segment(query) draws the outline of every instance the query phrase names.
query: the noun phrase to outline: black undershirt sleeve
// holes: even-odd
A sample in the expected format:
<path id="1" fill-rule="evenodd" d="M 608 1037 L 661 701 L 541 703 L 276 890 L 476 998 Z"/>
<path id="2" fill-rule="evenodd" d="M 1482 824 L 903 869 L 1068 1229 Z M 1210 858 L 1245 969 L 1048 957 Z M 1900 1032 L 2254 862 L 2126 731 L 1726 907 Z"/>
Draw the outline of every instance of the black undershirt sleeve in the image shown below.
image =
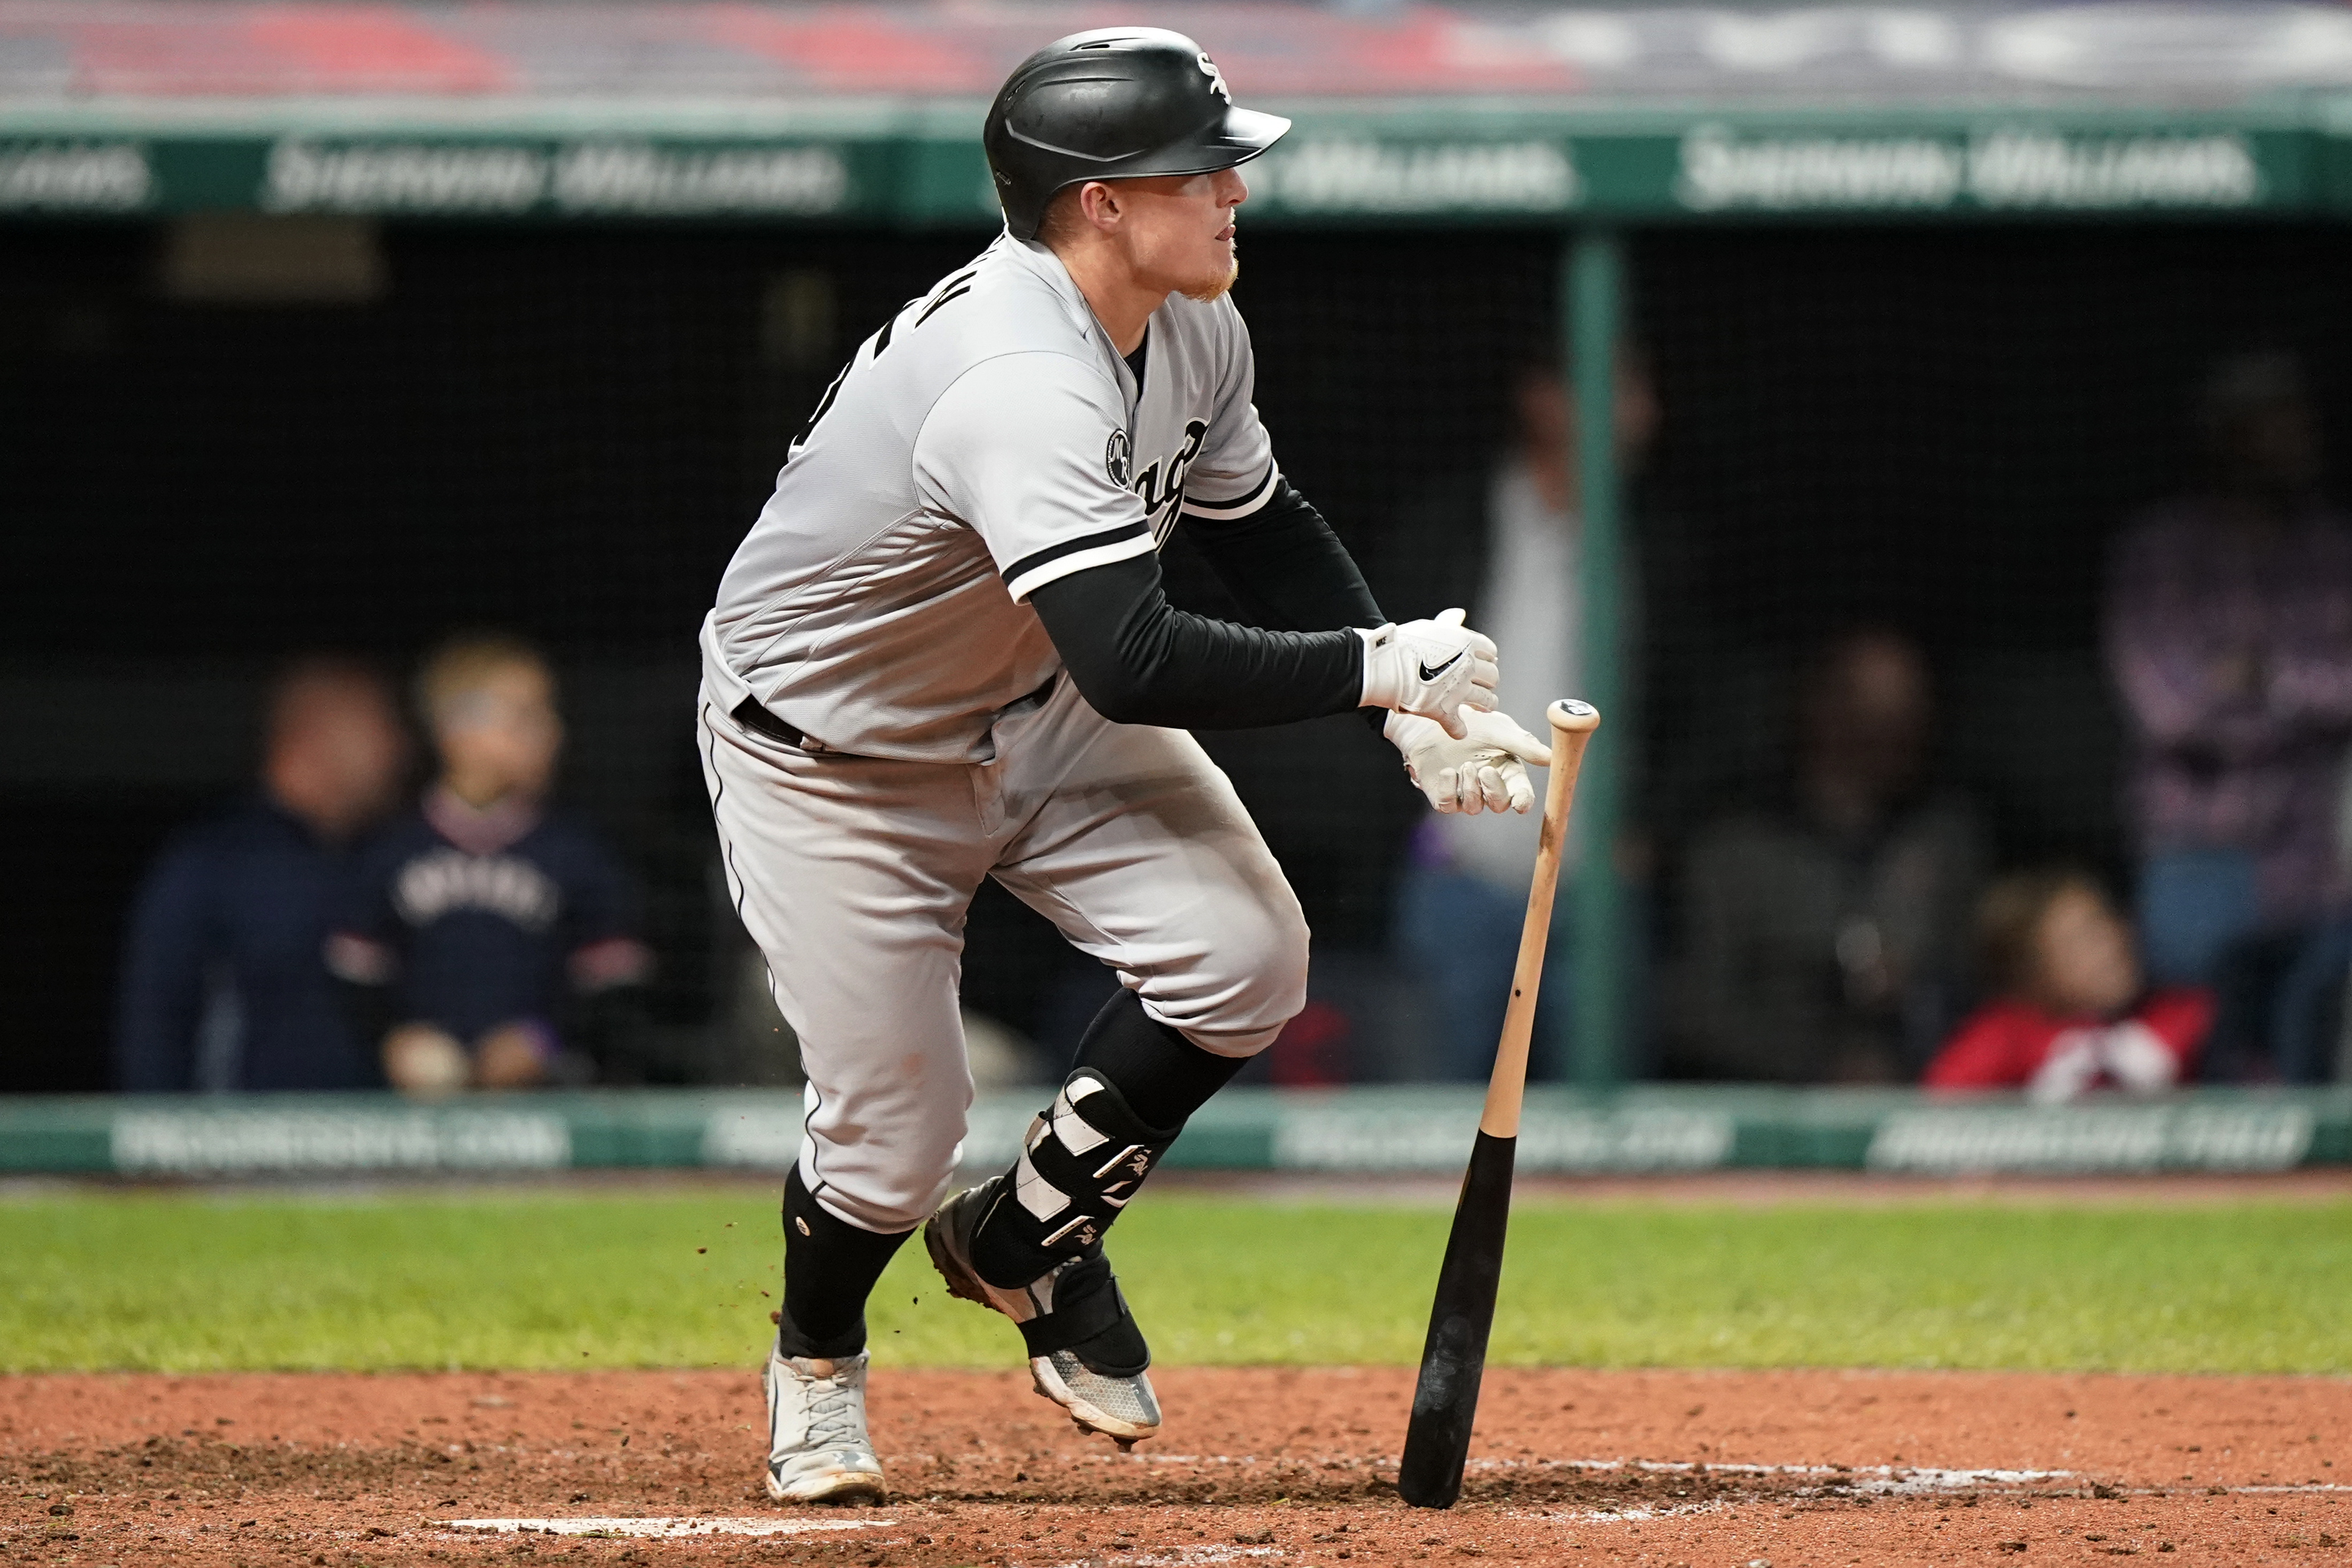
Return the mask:
<path id="1" fill-rule="evenodd" d="M 1156 551 L 1072 574 L 1034 589 L 1028 597 L 1083 697 L 1111 721 L 1192 729 L 1246 728 L 1297 721 L 1352 710 L 1360 704 L 1364 655 L 1362 639 L 1352 630 L 1269 630 L 1176 610 L 1165 598 Z"/>
<path id="2" fill-rule="evenodd" d="M 1230 523 L 1186 516 L 1187 533 L 1252 624 L 1237 624 L 1175 609 L 1165 597 L 1156 552 L 1074 574 L 1034 590 L 1029 598 L 1081 692 L 1102 715 L 1116 721 L 1197 729 L 1244 728 L 1300 721 L 1356 709 L 1361 692 L 1362 644 L 1349 627 L 1377 627 L 1386 621 L 1352 560 L 1319 512 L 1284 479 L 1263 508 Z M 1365 715 L 1377 728 L 1387 713 L 1370 709 Z"/>
<path id="3" fill-rule="evenodd" d="M 1319 512 L 1286 479 L 1278 479 L 1275 492 L 1257 511 L 1234 521 L 1215 521 L 1195 516 L 1183 518 L 1184 528 L 1208 565 L 1255 625 L 1275 629 L 1301 630 L 1349 626 L 1376 628 L 1387 621 L 1349 554 Z"/>

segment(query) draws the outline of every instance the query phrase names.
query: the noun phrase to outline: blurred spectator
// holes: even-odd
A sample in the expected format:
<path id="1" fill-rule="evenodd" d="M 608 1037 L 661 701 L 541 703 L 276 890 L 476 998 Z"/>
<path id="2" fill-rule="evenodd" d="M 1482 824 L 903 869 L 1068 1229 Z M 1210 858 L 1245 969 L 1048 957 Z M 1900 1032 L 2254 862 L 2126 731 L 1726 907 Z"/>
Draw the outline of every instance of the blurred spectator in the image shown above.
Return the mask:
<path id="1" fill-rule="evenodd" d="M 2347 1029 L 2347 973 L 2352 973 L 2352 920 L 2338 919 L 2321 925 L 2294 945 L 2293 959 L 2281 975 L 2268 1009 L 2269 1042 L 2277 1076 L 2287 1083 L 2304 1086 L 2352 1081 L 2352 1029 Z M 2223 980 L 2243 979 L 2225 963 Z"/>
<path id="2" fill-rule="evenodd" d="M 334 971 L 349 984 L 364 1035 L 379 1044 L 385 1076 L 395 1088 L 418 1094 L 581 1081 L 593 1072 L 592 1058 L 619 1055 L 635 1025 L 634 991 L 650 972 L 650 955 L 635 936 L 632 892 L 622 873 L 589 829 L 544 805 L 562 738 L 551 670 L 535 648 L 513 637 L 488 634 L 453 639 L 429 658 L 417 679 L 417 698 L 443 768 L 417 813 L 395 825 L 364 853 L 352 896 L 328 949 Z"/>
<path id="3" fill-rule="evenodd" d="M 1788 796 L 1773 808 L 1738 813 L 1701 830 L 1685 871 L 1685 942 L 1667 1061 L 1675 1076 L 1702 1079 L 1872 1082 L 1908 1079 L 1929 1057 L 1950 1023 L 1962 971 L 1969 913 L 1983 879 L 1985 839 L 1975 813 L 1960 799 L 1926 787 L 1934 712 L 1928 671 L 1917 647 L 1896 632 L 1866 629 L 1833 640 L 1808 661 L 1797 689 L 1797 766 Z"/>
<path id="4" fill-rule="evenodd" d="M 2095 880 L 2078 872 L 2062 870 L 2016 874 L 1994 882 L 1979 910 L 1979 971 L 1990 998 L 1962 1024 L 1930 1066 L 1924 1081 L 1936 1088 L 2021 1088 L 2035 1100 L 2057 1103 L 2105 1087 L 2142 1093 L 2164 1089 L 2189 1076 L 2215 1009 L 2210 993 L 2193 987 L 2146 988 L 2132 931 Z"/>
<path id="5" fill-rule="evenodd" d="M 2106 605 L 2106 656 L 2131 717 L 2137 749 L 2130 791 L 2139 842 L 2139 924 L 2150 969 L 2158 981 L 2215 984 L 2221 994 L 2208 1076 L 2261 1076 L 2270 1070 L 2282 996 L 2313 989 L 2305 942 L 2315 923 L 2343 909 L 2346 889 L 2335 842 L 2337 792 L 2352 722 L 2352 535 L 2316 491 L 2321 459 L 2316 425 L 2297 363 L 2284 354 L 2252 354 L 2222 363 L 2203 390 L 2198 425 L 2210 475 L 2202 489 L 2160 505 L 2127 529 L 2115 554 Z"/>
<path id="6" fill-rule="evenodd" d="M 1557 363 L 1538 362 L 1524 367 L 1514 385 L 1516 427 L 1510 446 L 1489 469 L 1440 483 L 1405 518 L 1407 537 L 1426 542 L 1383 600 L 1391 615 L 1420 615 L 1458 605 L 1502 649 L 1499 707 L 1543 734 L 1543 709 L 1552 699 L 1583 692 L 1576 408 Z M 1433 988 L 1440 1026 L 1424 1077 L 1483 1080 L 1488 1069 L 1505 1012 L 1540 826 L 1540 809 L 1525 814 L 1422 815 L 1412 835 L 1398 892 L 1396 928 L 1400 951 Z M 1654 437 L 1661 414 L 1645 362 L 1631 353 L 1622 356 L 1613 420 L 1622 474 L 1632 477 Z M 1557 930 L 1549 946 L 1542 995 L 1546 1016 L 1564 1005 L 1571 942 Z M 1629 549 L 1622 604 L 1629 614 L 1640 599 Z M 1558 903 L 1563 921 L 1574 900 L 1563 893 Z M 1639 628 L 1625 626 L 1624 646 L 1635 645 Z"/>
<path id="7" fill-rule="evenodd" d="M 2290 953 L 2267 1004 L 2269 1065 L 2284 1082 L 2304 1086 L 2352 1081 L 2352 913 L 2340 913 L 2315 925 L 2300 937 L 2284 943 L 2255 939 L 2224 959 L 2221 966 L 2221 982 L 2237 992 L 2239 1016 L 2227 1021 L 2242 1035 L 2249 1006 L 2249 970 L 2284 946 Z M 2344 775 L 2337 826 L 2339 866 L 2352 866 L 2352 767 Z M 2224 1040 L 2224 1047 L 2244 1055 L 2243 1038 Z"/>
<path id="8" fill-rule="evenodd" d="M 342 1089 L 376 1083 L 375 1063 L 347 1028 L 321 954 L 350 843 L 396 800 L 408 746 L 390 691 L 375 673 L 346 661 L 311 658 L 290 666 L 276 681 L 268 700 L 259 786 L 241 805 L 178 837 L 158 858 L 135 901 L 122 965 L 114 1046 L 117 1085 L 130 1091 Z"/>

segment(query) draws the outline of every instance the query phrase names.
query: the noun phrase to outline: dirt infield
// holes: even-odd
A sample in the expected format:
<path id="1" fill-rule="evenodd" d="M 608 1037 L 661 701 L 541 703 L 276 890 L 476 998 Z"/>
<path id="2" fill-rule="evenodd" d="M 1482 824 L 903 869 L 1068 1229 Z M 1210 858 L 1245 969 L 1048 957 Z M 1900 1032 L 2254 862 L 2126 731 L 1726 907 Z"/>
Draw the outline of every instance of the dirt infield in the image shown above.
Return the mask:
<path id="1" fill-rule="evenodd" d="M 2089 1561 L 2116 1555 L 2286 1563 L 2352 1561 L 2352 1384 L 2343 1380 L 1935 1373 L 1492 1372 L 1464 1503 L 1443 1515 L 1403 1508 L 1390 1485 L 1412 1378 L 1407 1370 L 1175 1369 L 1158 1373 L 1171 1423 L 1130 1459 L 1071 1430 L 1013 1374 L 877 1371 L 871 1408 L 897 1501 L 875 1510 L 775 1510 L 757 1491 L 757 1382 L 745 1372 L 543 1374 L 33 1376 L 0 1380 L 0 1561 L 48 1563 L 421 1564 L 560 1557 L 567 1562 L 954 1565 L 1438 1563 L 1462 1558 L 1703 1564 Z M 449 1521 L 530 1520 L 532 1534 Z"/>

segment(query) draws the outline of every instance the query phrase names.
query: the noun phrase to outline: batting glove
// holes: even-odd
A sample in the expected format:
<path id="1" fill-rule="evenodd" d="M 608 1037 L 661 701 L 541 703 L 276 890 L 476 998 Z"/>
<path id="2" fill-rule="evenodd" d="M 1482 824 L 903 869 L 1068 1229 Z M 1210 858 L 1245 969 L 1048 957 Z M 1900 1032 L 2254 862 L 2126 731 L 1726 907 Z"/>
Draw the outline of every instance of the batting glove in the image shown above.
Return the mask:
<path id="1" fill-rule="evenodd" d="M 1379 706 L 1432 719 L 1457 741 L 1468 734 L 1458 710 L 1492 710 L 1498 679 L 1497 651 L 1493 640 L 1463 626 L 1465 610 L 1454 608 L 1443 611 L 1437 617 L 1359 631 L 1366 644 L 1361 706 Z"/>
<path id="2" fill-rule="evenodd" d="M 1482 811 L 1527 813 L 1536 795 L 1526 765 L 1549 763 L 1549 748 L 1502 712 L 1468 710 L 1462 714 L 1467 734 L 1462 738 L 1450 737 L 1433 719 L 1392 711 L 1383 731 L 1403 754 L 1407 773 L 1439 813 L 1475 815 Z"/>

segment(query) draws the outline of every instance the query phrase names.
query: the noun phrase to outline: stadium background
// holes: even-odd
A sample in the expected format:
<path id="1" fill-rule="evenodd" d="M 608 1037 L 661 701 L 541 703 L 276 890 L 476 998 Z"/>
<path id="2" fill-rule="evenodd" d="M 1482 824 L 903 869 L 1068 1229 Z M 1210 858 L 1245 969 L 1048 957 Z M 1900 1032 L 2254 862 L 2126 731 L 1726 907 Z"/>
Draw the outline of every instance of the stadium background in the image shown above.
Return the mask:
<path id="1" fill-rule="evenodd" d="M 674 1559 L 889 1563 L 1599 1561 L 2313 1560 L 2351 1538 L 2352 1087 L 2211 1089 L 2053 1106 L 1882 1089 L 1685 1084 L 1538 1085 L 1520 1129 L 1511 1237 L 1464 1502 L 1445 1515 L 1402 1509 L 1392 1479 L 1477 1086 L 1232 1087 L 1192 1119 L 1117 1245 L 1171 1423 L 1132 1462 L 1041 1419 L 1004 1323 L 942 1295 L 921 1247 L 902 1248 L 869 1302 L 874 1426 L 892 1506 L 813 1521 L 761 1500 L 756 1379 L 779 1289 L 775 1187 L 800 1146 L 802 1100 L 734 1026 L 746 953 L 714 893 L 709 830 L 685 736 L 693 626 L 789 436 L 851 344 L 990 232 L 973 133 L 986 93 L 1025 49 L 1108 8 L 959 0 L 887 5 L 0 1 L 0 1555 L 175 1563 L 509 1561 L 545 1529 L 539 1550 L 629 1563 L 658 1535 Z M 1620 516 L 1641 563 L 1629 679 L 1596 672 L 1629 822 L 1657 848 L 1656 898 L 1587 876 L 1575 900 L 1640 952 L 1667 931 L 1693 824 L 1782 776 L 1790 661 L 1832 628 L 1893 620 L 1927 642 L 1945 691 L 1939 769 L 1988 809 L 2007 864 L 2066 853 L 2122 872 L 2117 723 L 2095 643 L 2100 561 L 2121 520 L 2186 477 L 2191 392 L 2216 355 L 2263 346 L 2302 355 L 2346 497 L 2352 7 L 2286 4 L 1587 8 L 1345 2 L 1148 5 L 1215 49 L 1241 97 L 1299 117 L 1289 149 L 1254 168 L 1243 287 L 1278 449 L 1401 610 L 1428 608 L 1424 489 L 1488 462 L 1517 367 L 1618 309 L 1657 374 L 1664 427 L 1622 509 L 1587 466 L 1587 540 Z M 487 621 L 542 638 L 561 662 L 572 740 L 562 786 L 645 878 L 663 963 L 646 1086 L 452 1097 L 30 1093 L 104 1088 L 107 1001 L 128 891 L 161 837 L 244 784 L 264 680 L 287 654 L 325 644 L 404 668 L 446 629 Z M 1318 1001 L 1347 1006 L 1354 1070 L 1393 1077 L 1430 1019 L 1385 946 L 1399 838 L 1421 812 L 1388 750 L 1349 721 L 1213 739 L 1298 885 L 1318 931 Z M 1041 1037 L 1082 996 L 1039 928 L 992 895 L 973 915 L 971 1000 Z M 1037 1106 L 1027 1086 L 974 1106 L 968 1169 L 1003 1169 Z M 1625 1008 L 1571 1016 L 1637 1043 L 1646 981 L 1620 966 Z"/>
<path id="2" fill-rule="evenodd" d="M 647 1079 L 687 1083 L 742 1076 L 721 1042 L 742 951 L 714 889 L 709 827 L 687 734 L 693 629 L 795 426 L 843 355 L 891 309 L 987 239 L 979 210 L 781 220 L 363 213 L 319 220 L 219 216 L 217 196 L 175 197 L 169 158 L 141 201 L 96 216 L 24 171 L 115 132 L 203 141 L 203 124 L 154 130 L 173 104 L 303 91 L 304 134 L 364 136 L 371 94 L 488 91 L 467 61 L 497 53 L 556 73 L 551 103 L 624 89 L 656 8 L 606 12 L 606 52 L 551 53 L 530 19 L 421 6 L 396 15 L 414 36 L 461 38 L 457 55 L 302 54 L 302 71 L 237 35 L 142 75 L 137 51 L 5 6 L 13 215 L 0 220 L 0 357 L 15 607 L 0 631 L 7 994 L 17 999 L 0 1090 L 98 1089 L 123 900 L 163 834 L 236 787 L 267 668 L 306 647 L 355 648 L 398 666 L 451 627 L 498 623 L 543 639 L 562 662 L 573 731 L 563 792 L 615 837 L 646 883 L 661 972 Z M 1980 65 L 1904 76 L 1867 23 L 1781 22 L 1727 65 L 1698 13 L 1625 14 L 1647 52 L 1464 66 L 1429 29 L 1529 24 L 1524 15 L 1230 6 L 1168 14 L 1218 45 L 1243 92 L 1360 130 L 1373 92 L 1420 105 L 1419 136 L 1498 137 L 1475 89 L 1510 89 L 1513 113 L 1651 113 L 1636 129 L 1671 149 L 1693 100 L 1749 107 L 1789 135 L 1863 136 L 1886 94 L 1948 111 L 1929 136 L 2088 122 L 2078 142 L 2218 135 L 2258 170 L 2242 190 L 2041 199 L 2021 213 L 1962 200 L 1796 191 L 1710 216 L 1624 204 L 1628 328 L 1654 363 L 1665 423 L 1626 510 L 1642 558 L 1638 721 L 1622 733 L 1630 816 L 1660 847 L 1653 925 L 1671 925 L 1675 848 L 1706 811 L 1777 779 L 1789 664 L 1838 626 L 1887 620 L 1925 640 L 1944 686 L 1943 772 L 1989 807 L 2005 861 L 2068 854 L 2118 868 L 2117 728 L 2095 647 L 2102 548 L 2120 520 L 2183 479 L 2189 391 L 2217 353 L 2288 346 L 2311 366 L 2333 451 L 2349 436 L 2345 155 L 2323 132 L 2344 54 L 2282 52 L 2326 7 L 2174 8 L 2173 32 L 2103 25 L 2046 80 L 1993 79 Z M 1419 613 L 1411 500 L 1442 474 L 1483 468 L 1507 427 L 1510 377 L 1558 350 L 1562 237 L 1609 205 L 1605 179 L 1541 212 L 1440 194 L 1417 216 L 1275 204 L 1247 235 L 1241 298 L 1258 342 L 1261 404 L 1288 470 L 1358 552 L 1391 613 Z M 1212 739 L 1296 881 L 1318 936 L 1318 986 L 1357 1022 L 1356 1075 L 1394 1077 L 1415 1000 L 1385 955 L 1391 879 L 1416 805 L 1386 747 L 1343 721 Z M 968 999 L 1022 1031 L 1052 1038 L 1073 981 L 1050 932 L 992 889 L 973 916 Z M 946 110 L 1003 63 L 940 13 L 871 11 L 873 39 L 813 58 L 866 93 L 930 87 Z M 338 301 L 237 302 L 190 277 L 203 230 L 268 247 L 300 225 L 360 274 Z M 658 85 L 738 99 L 772 84 L 705 65 Z M 81 49 L 97 92 L 57 100 L 45 41 Z M 1935 13 L 1956 37 L 2035 12 Z M 332 30 L 333 7 L 287 6 L 278 16 Z M 1174 576 L 1201 603 L 1215 594 L 1180 557 Z"/>

